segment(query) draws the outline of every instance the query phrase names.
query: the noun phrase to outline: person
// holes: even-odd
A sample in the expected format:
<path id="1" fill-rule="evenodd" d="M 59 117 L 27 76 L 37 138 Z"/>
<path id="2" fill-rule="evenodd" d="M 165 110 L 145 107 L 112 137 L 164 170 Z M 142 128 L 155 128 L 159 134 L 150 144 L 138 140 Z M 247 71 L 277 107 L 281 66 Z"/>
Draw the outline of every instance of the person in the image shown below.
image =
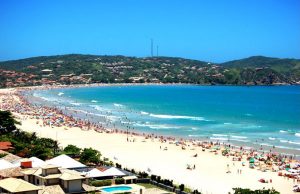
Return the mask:
<path id="1" fill-rule="evenodd" d="M 193 169 L 197 168 L 196 167 L 194 163 Z"/>

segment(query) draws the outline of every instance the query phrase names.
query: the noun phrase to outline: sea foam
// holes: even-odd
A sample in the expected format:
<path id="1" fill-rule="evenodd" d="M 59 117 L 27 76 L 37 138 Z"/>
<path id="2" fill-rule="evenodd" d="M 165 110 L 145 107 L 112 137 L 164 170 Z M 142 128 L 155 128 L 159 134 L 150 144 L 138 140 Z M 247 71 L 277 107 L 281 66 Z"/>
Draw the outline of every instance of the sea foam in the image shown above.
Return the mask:
<path id="1" fill-rule="evenodd" d="M 202 117 L 186 116 L 174 115 L 166 115 L 154 114 L 150 114 L 151 117 L 159 118 L 164 119 L 182 119 L 191 120 L 202 121 L 205 119 Z"/>

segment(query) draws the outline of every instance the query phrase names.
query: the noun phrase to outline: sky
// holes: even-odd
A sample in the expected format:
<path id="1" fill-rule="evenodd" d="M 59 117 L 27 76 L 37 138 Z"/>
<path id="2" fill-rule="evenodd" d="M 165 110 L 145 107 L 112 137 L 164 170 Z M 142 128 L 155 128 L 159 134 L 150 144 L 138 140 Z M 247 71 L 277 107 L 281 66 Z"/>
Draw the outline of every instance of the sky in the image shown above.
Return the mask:
<path id="1" fill-rule="evenodd" d="M 44 56 L 76 53 L 81 54 L 114 55 L 120 55 L 142 57 L 151 56 L 151 38 L 154 43 L 154 54 L 157 55 L 157 45 L 159 56 L 181 57 L 206 61 L 221 62 L 259 55 L 283 58 L 300 58 L 300 0 L 42 0 L 0 0 L 0 61 L 38 56 Z"/>

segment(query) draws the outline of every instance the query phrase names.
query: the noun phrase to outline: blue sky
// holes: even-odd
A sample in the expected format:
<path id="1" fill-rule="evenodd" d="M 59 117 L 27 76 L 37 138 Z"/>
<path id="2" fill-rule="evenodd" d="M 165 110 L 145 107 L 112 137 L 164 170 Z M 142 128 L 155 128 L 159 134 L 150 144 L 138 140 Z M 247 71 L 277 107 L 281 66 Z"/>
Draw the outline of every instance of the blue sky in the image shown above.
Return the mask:
<path id="1" fill-rule="evenodd" d="M 0 60 L 16 59 L 37 56 L 75 53 L 107 55 L 121 55 L 143 57 L 150 55 L 150 39 L 154 38 L 154 46 L 159 45 L 159 55 L 166 56 L 175 56 L 216 62 L 220 62 L 257 55 L 286 58 L 300 58 L 300 0 L 294 0 L 93 0 L 25 0 L 0 0 Z"/>

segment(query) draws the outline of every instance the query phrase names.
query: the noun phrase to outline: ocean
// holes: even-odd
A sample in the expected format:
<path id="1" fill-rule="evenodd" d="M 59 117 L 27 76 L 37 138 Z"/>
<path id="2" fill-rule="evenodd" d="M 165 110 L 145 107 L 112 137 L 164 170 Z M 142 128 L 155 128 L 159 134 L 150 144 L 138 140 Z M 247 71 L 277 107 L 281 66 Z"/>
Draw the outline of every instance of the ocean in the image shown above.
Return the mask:
<path id="1" fill-rule="evenodd" d="M 119 86 L 114 86 L 87 87 L 77 88 L 65 88 L 45 90 L 35 90 L 32 95 L 39 98 L 48 105 L 56 107 L 69 112 L 75 111 L 78 113 L 72 116 L 83 117 L 97 123 L 109 128 L 118 128 L 132 132 L 151 133 L 168 136 L 188 138 L 191 139 L 207 139 L 212 141 L 229 142 L 239 145 L 274 147 L 292 150 L 300 153 L 300 86 L 207 86 L 185 85 L 147 85 Z"/>

